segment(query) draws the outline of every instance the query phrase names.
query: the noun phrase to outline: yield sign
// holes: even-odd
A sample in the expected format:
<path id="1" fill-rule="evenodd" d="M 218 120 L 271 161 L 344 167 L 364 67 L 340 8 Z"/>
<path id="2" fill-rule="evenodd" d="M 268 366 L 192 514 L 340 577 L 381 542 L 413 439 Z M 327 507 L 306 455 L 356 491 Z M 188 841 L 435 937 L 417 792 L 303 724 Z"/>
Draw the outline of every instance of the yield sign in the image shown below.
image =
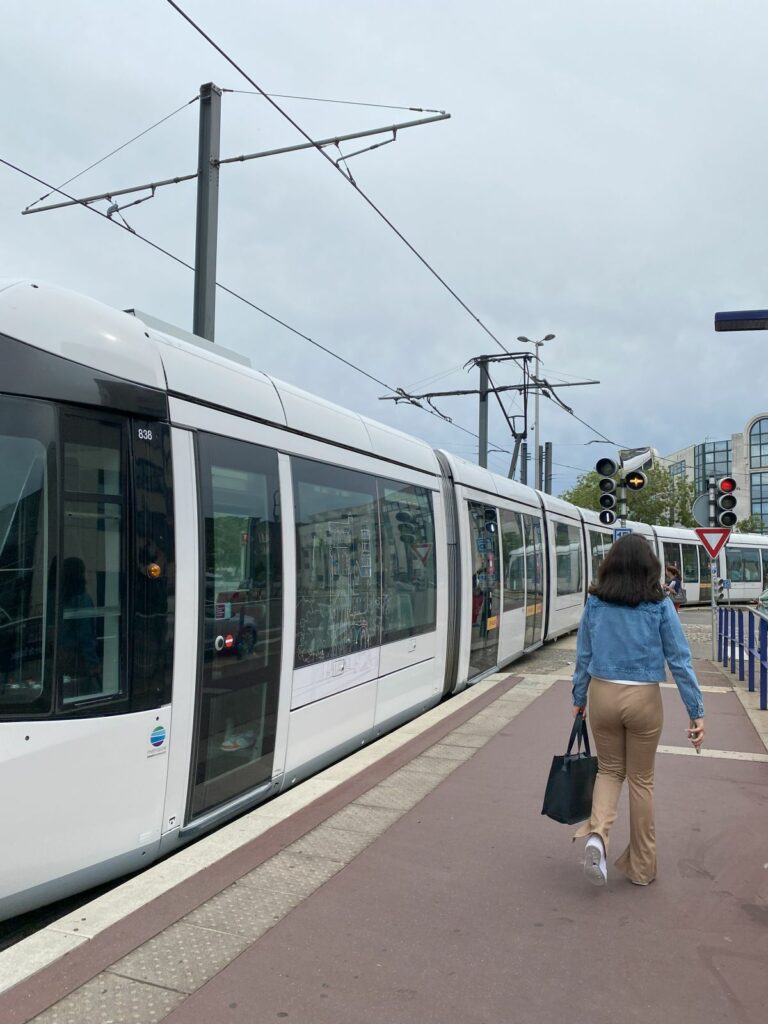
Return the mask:
<path id="1" fill-rule="evenodd" d="M 709 527 L 711 528 L 697 528 L 695 532 L 701 541 L 704 547 L 712 559 L 716 558 L 721 549 L 727 544 L 731 531 L 727 528 Z"/>
<path id="2" fill-rule="evenodd" d="M 432 549 L 432 544 L 412 544 L 411 548 L 423 564 L 425 565 Z"/>

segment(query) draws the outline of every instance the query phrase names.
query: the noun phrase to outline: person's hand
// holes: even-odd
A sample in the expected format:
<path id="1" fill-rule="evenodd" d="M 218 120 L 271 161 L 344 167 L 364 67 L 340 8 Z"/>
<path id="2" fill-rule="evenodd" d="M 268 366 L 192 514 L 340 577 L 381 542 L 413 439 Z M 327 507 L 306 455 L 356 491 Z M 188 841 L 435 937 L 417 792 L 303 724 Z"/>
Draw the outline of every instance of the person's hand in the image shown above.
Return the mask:
<path id="1" fill-rule="evenodd" d="M 687 733 L 689 739 L 698 754 L 702 745 L 705 733 L 704 718 L 698 718 L 696 719 L 691 719 Z"/>
<path id="2" fill-rule="evenodd" d="M 581 712 L 586 718 L 586 706 L 574 706 L 572 710 L 574 719 Z"/>

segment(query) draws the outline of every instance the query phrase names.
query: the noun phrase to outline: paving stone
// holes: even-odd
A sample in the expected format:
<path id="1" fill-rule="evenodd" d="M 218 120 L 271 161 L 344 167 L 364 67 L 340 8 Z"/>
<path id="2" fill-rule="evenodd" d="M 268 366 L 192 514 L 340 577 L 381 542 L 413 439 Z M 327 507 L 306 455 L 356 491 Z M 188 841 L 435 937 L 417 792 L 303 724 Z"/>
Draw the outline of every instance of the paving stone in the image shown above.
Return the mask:
<path id="1" fill-rule="evenodd" d="M 242 937 L 198 927 L 183 922 L 179 922 L 124 957 L 109 969 L 110 973 L 187 993 L 193 992 L 234 959 L 250 943 Z"/>
<path id="2" fill-rule="evenodd" d="M 199 927 L 239 935 L 254 941 L 270 929 L 301 901 L 302 897 L 297 894 L 245 885 L 238 882 L 230 886 L 183 919 L 185 923 Z"/>
<path id="3" fill-rule="evenodd" d="M 353 831 L 332 827 L 330 819 L 291 845 L 290 852 L 303 856 L 326 858 L 346 864 L 355 857 L 376 838 L 376 834 L 369 832 Z"/>
<path id="4" fill-rule="evenodd" d="M 442 741 L 420 755 L 424 758 L 429 758 L 448 759 L 459 762 L 462 762 L 474 755 L 474 750 L 466 746 L 454 745 Z"/>
<path id="5" fill-rule="evenodd" d="M 396 821 L 402 816 L 398 810 L 374 807 L 356 801 L 332 816 L 326 823 L 331 828 L 363 833 L 367 835 L 379 836 Z"/>
<path id="6" fill-rule="evenodd" d="M 156 1024 L 163 1019 L 186 998 L 183 993 L 121 977 L 105 972 L 97 976 L 53 1006 L 34 1018 L 35 1024 L 95 1024 L 107 1021 L 111 1024 Z"/>
<path id="7" fill-rule="evenodd" d="M 454 758 L 431 754 L 429 755 L 425 753 L 417 757 L 410 763 L 409 767 L 415 772 L 428 774 L 438 779 L 446 778 L 449 775 L 459 766 L 459 762 Z"/>
<path id="8" fill-rule="evenodd" d="M 463 726 L 444 738 L 441 742 L 445 744 L 463 747 L 471 748 L 475 751 L 488 743 L 491 737 L 487 734 L 474 733 Z"/>
<path id="9" fill-rule="evenodd" d="M 302 898 L 310 895 L 344 866 L 340 860 L 322 856 L 299 854 L 289 848 L 276 855 L 241 878 L 238 884 L 252 886 L 269 891 L 277 891 L 296 894 Z"/>

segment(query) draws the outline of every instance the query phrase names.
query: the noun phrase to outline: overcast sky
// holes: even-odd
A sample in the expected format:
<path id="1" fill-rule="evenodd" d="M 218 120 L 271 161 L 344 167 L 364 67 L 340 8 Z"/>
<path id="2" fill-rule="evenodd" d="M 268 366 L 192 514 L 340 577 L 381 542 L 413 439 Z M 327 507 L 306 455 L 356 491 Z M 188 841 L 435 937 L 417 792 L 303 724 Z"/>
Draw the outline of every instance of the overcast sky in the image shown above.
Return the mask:
<path id="1" fill-rule="evenodd" d="M 704 439 L 724 439 L 768 405 L 768 334 L 714 334 L 714 310 L 768 307 L 768 276 L 765 272 L 767 8 L 764 0 L 538 0 L 464 0 L 216 0 L 182 0 L 185 10 L 268 92 L 447 110 L 451 120 L 400 132 L 397 142 L 351 160 L 355 180 L 507 348 L 520 349 L 515 337 L 557 334 L 542 350 L 548 379 L 597 378 L 600 386 L 568 388 L 559 393 L 580 417 L 623 446 L 653 445 L 664 453 Z M 221 174 L 218 280 L 394 387 L 416 390 L 476 387 L 477 375 L 460 368 L 470 357 L 499 349 L 319 153 L 308 151 L 225 167 Z M 71 0 L 66 4 L 5 0 L 0 52 L 6 85 L 0 117 L 0 156 L 57 185 L 195 96 L 202 82 L 245 91 L 251 86 L 163 0 Z M 122 308 L 136 307 L 191 330 L 192 274 L 82 207 L 24 217 L 19 212 L 44 191 L 0 164 L 0 275 L 47 279 Z M 417 410 L 378 400 L 381 389 L 227 295 L 218 295 L 217 339 L 269 373 L 473 459 L 477 454 L 472 437 Z M 197 168 L 197 103 L 68 186 L 77 197 L 191 172 Z M 300 143 L 298 133 L 260 97 L 226 93 L 222 113 L 222 157 Z M 194 260 L 195 185 L 191 182 L 158 191 L 156 198 L 124 213 L 129 225 L 189 262 Z M 550 402 L 542 400 L 542 438 L 554 442 L 555 494 L 612 448 Z M 408 111 L 277 100 L 315 139 L 417 118 Z M 439 404 L 458 424 L 477 431 L 476 398 L 440 400 Z M 512 447 L 498 410 L 492 412 L 490 435 L 501 448 Z M 490 467 L 506 473 L 509 455 L 493 454 Z M 497 383 L 519 382 L 512 367 L 497 372 Z"/>

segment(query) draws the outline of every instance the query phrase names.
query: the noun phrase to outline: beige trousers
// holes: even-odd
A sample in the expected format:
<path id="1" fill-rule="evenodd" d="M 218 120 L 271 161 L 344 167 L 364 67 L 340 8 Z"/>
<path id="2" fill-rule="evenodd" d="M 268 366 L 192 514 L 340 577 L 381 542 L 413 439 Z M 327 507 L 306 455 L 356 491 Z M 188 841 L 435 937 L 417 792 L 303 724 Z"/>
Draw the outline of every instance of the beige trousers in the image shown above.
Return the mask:
<path id="1" fill-rule="evenodd" d="M 615 866 L 633 881 L 645 883 L 652 881 L 656 875 L 656 854 L 653 793 L 655 757 L 663 723 L 662 699 L 658 684 L 622 685 L 592 677 L 589 688 L 589 720 L 598 758 L 598 772 L 594 789 L 591 818 L 580 827 L 574 838 L 595 834 L 600 835 L 607 851 L 609 834 L 617 814 L 617 808 L 623 782 L 626 777 L 629 786 L 630 844 L 615 862 Z"/>

